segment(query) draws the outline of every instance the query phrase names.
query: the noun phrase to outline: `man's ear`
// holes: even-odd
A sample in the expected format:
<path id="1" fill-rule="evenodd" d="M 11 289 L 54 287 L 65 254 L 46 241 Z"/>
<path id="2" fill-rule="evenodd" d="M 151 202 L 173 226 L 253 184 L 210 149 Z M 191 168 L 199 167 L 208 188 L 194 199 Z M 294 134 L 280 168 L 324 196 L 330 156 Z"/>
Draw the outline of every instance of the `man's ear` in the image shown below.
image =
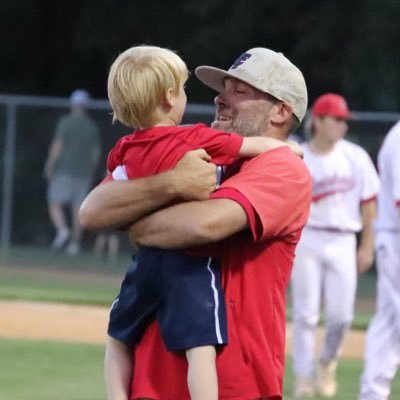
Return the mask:
<path id="1" fill-rule="evenodd" d="M 293 114 L 293 112 L 292 107 L 288 104 L 284 102 L 279 102 L 275 104 L 274 104 L 273 108 L 274 108 L 273 114 L 271 118 L 271 122 L 275 123 L 280 125 L 283 124 L 290 119 Z"/>

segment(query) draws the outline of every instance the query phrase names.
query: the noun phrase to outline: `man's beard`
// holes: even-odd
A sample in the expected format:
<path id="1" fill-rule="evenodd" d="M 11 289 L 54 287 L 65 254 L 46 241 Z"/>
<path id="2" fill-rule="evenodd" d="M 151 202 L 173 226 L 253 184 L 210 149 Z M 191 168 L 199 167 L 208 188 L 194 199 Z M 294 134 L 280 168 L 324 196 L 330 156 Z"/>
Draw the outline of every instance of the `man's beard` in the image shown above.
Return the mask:
<path id="1" fill-rule="evenodd" d="M 265 133 L 266 129 L 269 124 L 269 117 L 268 112 L 271 106 L 264 104 L 256 105 L 250 108 L 241 111 L 233 117 L 229 125 L 223 123 L 223 127 L 219 128 L 219 122 L 215 121 L 212 125 L 213 128 L 218 129 L 223 129 L 224 131 L 237 133 L 244 137 L 248 137 L 261 136 Z"/>

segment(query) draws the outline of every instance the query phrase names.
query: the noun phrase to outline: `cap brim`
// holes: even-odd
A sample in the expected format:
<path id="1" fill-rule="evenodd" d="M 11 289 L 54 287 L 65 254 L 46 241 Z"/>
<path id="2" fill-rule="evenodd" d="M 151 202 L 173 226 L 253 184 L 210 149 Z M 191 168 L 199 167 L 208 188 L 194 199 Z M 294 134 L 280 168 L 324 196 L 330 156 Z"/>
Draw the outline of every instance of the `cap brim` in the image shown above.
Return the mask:
<path id="1" fill-rule="evenodd" d="M 244 80 L 242 78 L 221 69 L 209 66 L 200 66 L 195 69 L 195 74 L 198 79 L 204 84 L 214 90 L 218 92 L 222 92 L 224 88 L 224 78 L 232 78 L 237 79 L 246 83 L 253 86 L 251 83 Z"/>

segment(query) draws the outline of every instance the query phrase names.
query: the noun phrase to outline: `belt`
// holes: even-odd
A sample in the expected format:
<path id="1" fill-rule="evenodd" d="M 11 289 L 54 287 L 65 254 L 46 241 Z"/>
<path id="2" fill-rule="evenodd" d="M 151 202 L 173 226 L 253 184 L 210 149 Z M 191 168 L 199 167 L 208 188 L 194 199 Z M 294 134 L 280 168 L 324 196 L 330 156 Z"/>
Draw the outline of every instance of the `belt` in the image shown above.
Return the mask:
<path id="1" fill-rule="evenodd" d="M 398 234 L 400 233 L 400 229 L 392 228 L 377 228 L 376 231 L 379 232 L 384 231 L 382 232 L 387 232 L 391 233 Z"/>
<path id="2" fill-rule="evenodd" d="M 347 234 L 352 233 L 350 234 L 355 234 L 356 232 L 352 230 L 348 230 L 330 227 L 320 227 L 310 226 L 306 225 L 306 228 L 312 230 L 328 232 L 333 233 L 340 233 Z"/>

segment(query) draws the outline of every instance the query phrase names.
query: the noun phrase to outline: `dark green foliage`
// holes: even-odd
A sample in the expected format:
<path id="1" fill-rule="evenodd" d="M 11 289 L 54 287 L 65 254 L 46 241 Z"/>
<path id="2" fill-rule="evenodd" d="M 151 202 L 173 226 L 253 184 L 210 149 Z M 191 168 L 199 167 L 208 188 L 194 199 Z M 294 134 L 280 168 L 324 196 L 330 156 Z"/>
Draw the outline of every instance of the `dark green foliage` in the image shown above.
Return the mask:
<path id="1" fill-rule="evenodd" d="M 106 79 L 109 66 L 118 53 L 131 45 L 145 43 L 168 47 L 179 51 L 191 69 L 205 63 L 228 67 L 241 52 L 251 47 L 264 46 L 282 51 L 302 69 L 308 83 L 311 101 L 323 91 L 337 91 L 347 96 L 352 109 L 387 110 L 396 111 L 400 104 L 400 62 L 397 52 L 400 33 L 398 18 L 400 3 L 395 0 L 351 0 L 300 0 L 289 2 L 278 2 L 270 0 L 227 1 L 217 0 L 189 0 L 185 2 L 114 0 L 60 0 L 56 2 L 41 0 L 3 0 L 1 5 L 0 22 L 3 33 L 0 37 L 3 62 L 0 66 L 0 92 L 57 95 L 68 95 L 74 87 L 86 87 L 97 97 L 106 97 Z M 188 86 L 190 101 L 211 101 L 210 92 L 193 78 Z"/>

